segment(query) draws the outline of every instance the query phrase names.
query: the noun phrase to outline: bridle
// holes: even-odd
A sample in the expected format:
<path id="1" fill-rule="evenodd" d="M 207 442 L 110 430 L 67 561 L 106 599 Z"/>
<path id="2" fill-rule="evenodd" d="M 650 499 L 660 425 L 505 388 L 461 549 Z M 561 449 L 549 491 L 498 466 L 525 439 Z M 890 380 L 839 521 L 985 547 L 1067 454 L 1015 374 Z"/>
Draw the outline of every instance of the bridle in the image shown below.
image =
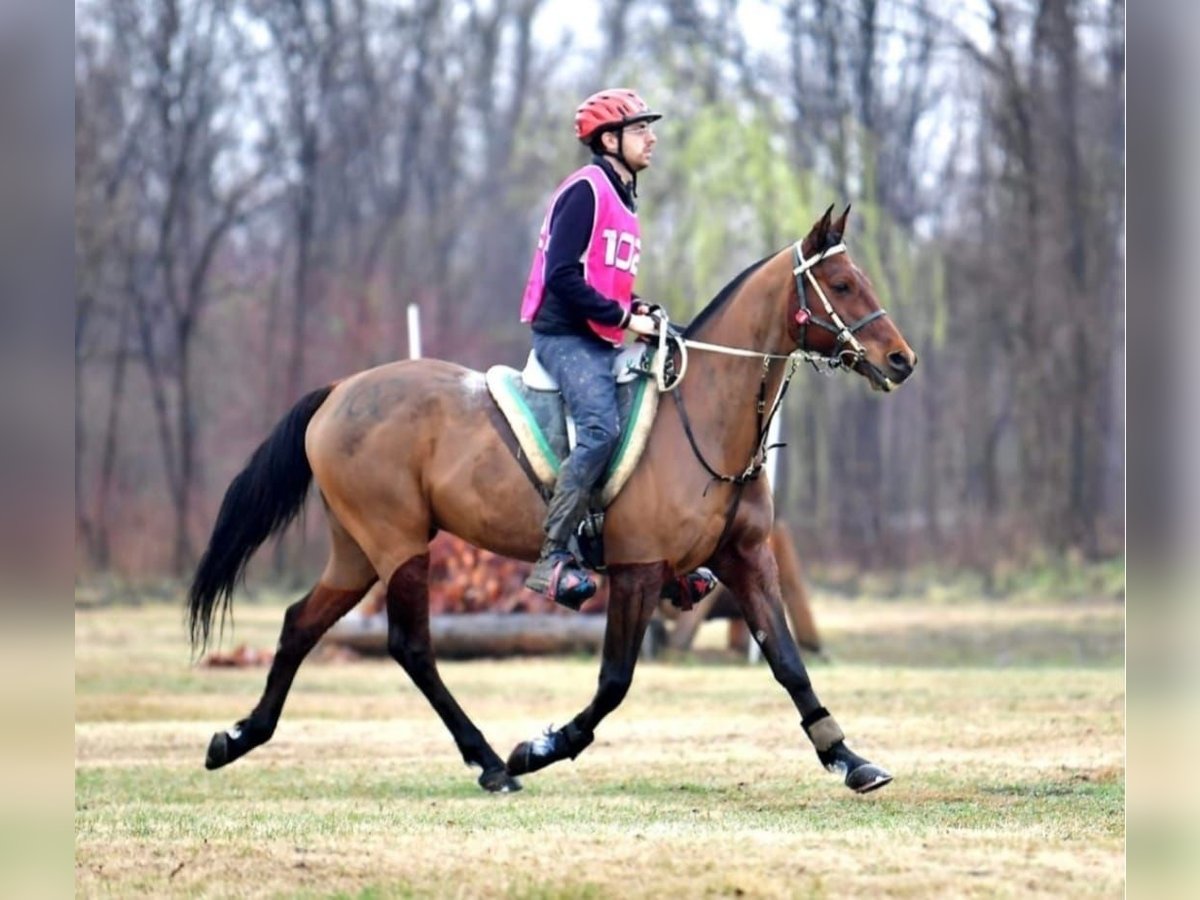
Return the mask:
<path id="1" fill-rule="evenodd" d="M 835 335 L 835 350 L 831 356 L 837 359 L 843 367 L 852 369 L 866 360 L 866 350 L 854 335 L 868 324 L 887 314 L 885 309 L 878 308 L 847 326 L 835 310 L 812 272 L 814 267 L 830 256 L 846 252 L 845 244 L 840 242 L 805 260 L 801 247 L 801 242 L 797 241 L 793 246 L 793 274 L 799 299 L 799 308 L 794 319 L 800 328 L 799 348 L 806 344 L 807 328 L 811 323 Z M 806 277 L 822 304 L 828 320 L 814 316 L 808 306 L 805 286 L 801 276 Z"/>
<path id="2" fill-rule="evenodd" d="M 870 323 L 888 313 L 880 308 L 847 325 L 831 304 L 812 270 L 830 256 L 846 252 L 846 245 L 841 241 L 806 259 L 803 254 L 800 240 L 793 245 L 793 271 L 799 303 L 794 320 L 801 330 L 797 349 L 788 354 L 779 354 L 712 344 L 672 335 L 664 318 L 660 321 L 658 350 L 653 363 L 653 369 L 660 391 L 673 391 L 684 430 L 696 458 L 715 481 L 735 484 L 739 489 L 759 476 L 765 464 L 767 451 L 778 445 L 767 445 L 770 427 L 799 364 L 806 361 L 818 370 L 823 366 L 831 370 L 839 368 L 852 369 L 864 364 L 876 369 L 866 358 L 866 350 L 854 334 Z M 687 352 L 688 348 L 727 355 L 761 358 L 763 366 L 756 407 L 758 437 L 749 463 L 740 474 L 730 475 L 719 472 L 705 458 L 694 436 L 681 393 L 674 390 L 682 381 L 687 369 Z M 805 348 L 807 328 L 811 323 L 835 335 L 835 349 L 831 355 L 819 354 Z M 771 364 L 777 360 L 786 360 L 789 365 L 768 412 L 766 396 Z M 817 318 L 807 303 L 807 285 L 812 287 L 823 307 L 826 318 Z M 668 379 L 666 361 L 670 358 L 672 342 L 681 356 L 677 370 Z M 875 370 L 887 390 L 892 388 L 894 382 Z M 727 518 L 726 530 L 733 519 Z"/>

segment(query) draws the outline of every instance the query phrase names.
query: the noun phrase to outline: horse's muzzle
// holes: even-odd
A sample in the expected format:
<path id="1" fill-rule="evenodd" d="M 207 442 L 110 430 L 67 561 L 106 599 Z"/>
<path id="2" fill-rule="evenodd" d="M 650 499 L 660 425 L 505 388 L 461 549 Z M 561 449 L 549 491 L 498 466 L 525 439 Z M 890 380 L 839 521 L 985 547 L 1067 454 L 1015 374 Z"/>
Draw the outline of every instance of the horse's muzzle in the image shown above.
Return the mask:
<path id="1" fill-rule="evenodd" d="M 912 375 L 917 361 L 916 354 L 909 350 L 899 350 L 889 353 L 883 367 L 877 366 L 865 358 L 861 359 L 854 369 L 866 377 L 874 390 L 889 392 L 894 390 Z"/>
<path id="2" fill-rule="evenodd" d="M 917 363 L 917 355 L 912 350 L 896 350 L 887 355 L 887 365 L 890 370 L 887 374 L 890 379 L 898 384 L 904 381 L 911 376 Z"/>

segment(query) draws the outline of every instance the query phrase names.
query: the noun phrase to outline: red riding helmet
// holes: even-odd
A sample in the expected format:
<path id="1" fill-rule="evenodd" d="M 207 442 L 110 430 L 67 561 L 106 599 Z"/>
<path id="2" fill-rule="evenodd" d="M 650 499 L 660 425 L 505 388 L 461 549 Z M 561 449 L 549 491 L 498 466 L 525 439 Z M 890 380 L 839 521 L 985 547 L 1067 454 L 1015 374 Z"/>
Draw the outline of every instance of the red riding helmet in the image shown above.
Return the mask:
<path id="1" fill-rule="evenodd" d="M 601 91 L 587 98 L 579 107 L 575 115 L 575 132 L 578 139 L 587 145 L 598 133 L 638 122 L 659 120 L 663 115 L 651 111 L 645 102 L 637 93 L 629 89 L 615 88 Z"/>

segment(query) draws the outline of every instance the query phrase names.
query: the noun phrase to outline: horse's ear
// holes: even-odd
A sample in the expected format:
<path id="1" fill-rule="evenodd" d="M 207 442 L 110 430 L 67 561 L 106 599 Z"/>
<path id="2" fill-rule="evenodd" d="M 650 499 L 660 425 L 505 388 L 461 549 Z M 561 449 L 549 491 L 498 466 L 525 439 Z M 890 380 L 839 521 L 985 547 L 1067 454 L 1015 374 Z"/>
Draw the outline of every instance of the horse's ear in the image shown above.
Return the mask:
<path id="1" fill-rule="evenodd" d="M 812 228 L 808 236 L 811 241 L 811 245 L 818 252 L 824 248 L 829 233 L 831 228 L 831 219 L 834 208 L 832 203 L 824 213 L 821 219 Z"/>
<path id="2" fill-rule="evenodd" d="M 852 206 L 849 203 L 837 221 L 832 225 L 832 230 L 837 233 L 840 237 L 844 237 L 849 213 Z"/>
<path id="3" fill-rule="evenodd" d="M 830 229 L 832 220 L 832 214 L 836 204 L 831 204 L 824 213 L 818 227 L 821 235 L 826 235 Z"/>

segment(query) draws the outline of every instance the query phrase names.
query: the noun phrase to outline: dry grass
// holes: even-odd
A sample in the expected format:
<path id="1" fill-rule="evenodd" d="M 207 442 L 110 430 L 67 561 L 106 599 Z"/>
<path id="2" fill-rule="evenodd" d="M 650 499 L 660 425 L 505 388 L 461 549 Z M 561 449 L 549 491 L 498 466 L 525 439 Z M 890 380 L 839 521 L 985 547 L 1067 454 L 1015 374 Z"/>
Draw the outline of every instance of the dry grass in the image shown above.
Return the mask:
<path id="1" fill-rule="evenodd" d="M 85 896 L 671 896 L 1121 896 L 1124 883 L 1123 669 L 1106 657 L 1120 608 L 1039 608 L 1007 620 L 981 604 L 953 610 L 849 604 L 822 608 L 820 620 L 833 647 L 901 645 L 918 634 L 908 665 L 871 666 L 839 652 L 839 664 L 814 666 L 814 682 L 859 751 L 892 769 L 897 781 L 880 793 L 857 798 L 817 766 L 788 700 L 766 671 L 737 663 L 641 666 L 630 696 L 580 759 L 525 778 L 525 792 L 500 798 L 480 793 L 431 710 L 394 664 L 374 662 L 310 664 L 302 669 L 275 740 L 224 771 L 208 774 L 201 765 L 208 736 L 248 712 L 260 692 L 266 671 L 190 669 L 175 607 L 113 608 L 76 613 L 76 892 Z M 551 721 L 561 722 L 585 704 L 595 686 L 596 664 L 590 660 L 445 663 L 443 676 L 501 754 Z M 1071 636 L 1070 660 L 1085 646 L 1083 665 L 996 666 L 993 637 L 1015 622 L 1035 633 L 1043 620 Z M 980 636 L 982 665 L 929 665 L 940 623 Z M 249 605 L 240 610 L 236 640 L 270 647 L 281 619 L 278 608 Z M 721 638 L 718 624 L 701 636 L 711 649 Z"/>

